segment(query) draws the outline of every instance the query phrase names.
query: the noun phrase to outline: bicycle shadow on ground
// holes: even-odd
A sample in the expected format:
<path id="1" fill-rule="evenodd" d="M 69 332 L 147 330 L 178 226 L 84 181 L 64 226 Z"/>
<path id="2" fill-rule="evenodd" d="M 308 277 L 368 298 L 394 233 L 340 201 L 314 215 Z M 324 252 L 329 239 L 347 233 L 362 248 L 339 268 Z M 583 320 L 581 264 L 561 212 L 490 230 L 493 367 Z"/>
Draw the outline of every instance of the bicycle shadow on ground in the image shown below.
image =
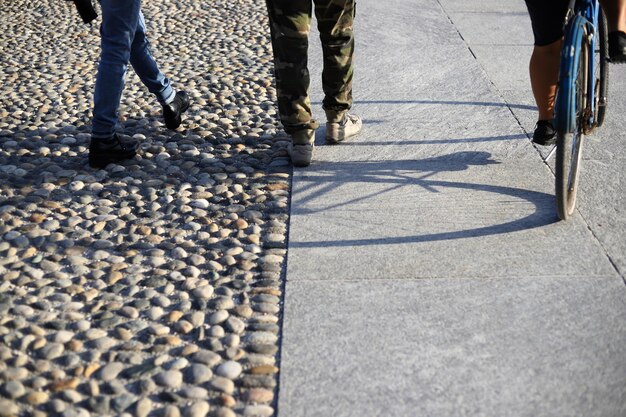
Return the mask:
<path id="1" fill-rule="evenodd" d="M 523 216 L 506 222 L 468 229 L 405 236 L 373 238 L 298 242 L 293 240 L 289 242 L 290 247 L 303 248 L 342 247 L 418 243 L 471 238 L 511 233 L 541 227 L 558 222 L 553 195 L 537 191 L 501 185 L 437 179 L 433 178 L 443 173 L 466 171 L 472 167 L 498 164 L 488 152 L 479 152 L 469 151 L 418 160 L 346 162 L 321 163 L 315 167 L 315 171 L 298 176 L 292 203 L 292 216 L 306 216 L 349 207 L 376 198 L 378 202 L 384 194 L 390 194 L 406 189 L 406 194 L 415 193 L 415 186 L 435 195 L 453 189 L 495 194 L 504 198 L 506 202 L 517 201 L 528 203 Z M 351 183 L 358 183 L 364 190 L 381 185 L 385 186 L 384 190 L 364 191 L 359 196 L 335 203 L 323 204 L 324 196 L 339 187 Z M 315 202 L 314 208 L 310 203 Z M 381 216 L 388 215 L 381 212 Z"/>

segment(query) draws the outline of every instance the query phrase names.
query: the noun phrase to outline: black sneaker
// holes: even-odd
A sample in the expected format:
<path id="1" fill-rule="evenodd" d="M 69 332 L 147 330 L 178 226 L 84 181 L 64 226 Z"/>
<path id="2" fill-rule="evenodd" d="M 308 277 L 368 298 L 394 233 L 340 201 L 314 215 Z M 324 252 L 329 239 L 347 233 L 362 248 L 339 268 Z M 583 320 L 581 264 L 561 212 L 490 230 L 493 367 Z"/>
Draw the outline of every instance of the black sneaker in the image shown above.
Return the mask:
<path id="1" fill-rule="evenodd" d="M 611 62 L 616 63 L 626 63 L 626 33 L 621 31 L 615 31 L 609 33 L 608 37 L 609 47 L 609 55 Z"/>
<path id="2" fill-rule="evenodd" d="M 89 154 L 89 165 L 94 168 L 104 168 L 110 163 L 133 158 L 136 154 L 138 145 L 136 141 L 128 142 L 122 142 L 116 133 L 111 139 L 96 139 L 92 138 L 90 141 Z"/>
<path id="3" fill-rule="evenodd" d="M 543 146 L 552 145 L 556 143 L 557 133 L 552 124 L 551 120 L 539 120 L 536 125 L 534 130 L 532 142 Z"/>
<path id="4" fill-rule="evenodd" d="M 174 130 L 180 126 L 182 120 L 181 115 L 189 108 L 190 102 L 189 98 L 186 92 L 180 91 L 176 93 L 174 100 L 170 103 L 163 106 L 163 115 L 167 128 Z"/>

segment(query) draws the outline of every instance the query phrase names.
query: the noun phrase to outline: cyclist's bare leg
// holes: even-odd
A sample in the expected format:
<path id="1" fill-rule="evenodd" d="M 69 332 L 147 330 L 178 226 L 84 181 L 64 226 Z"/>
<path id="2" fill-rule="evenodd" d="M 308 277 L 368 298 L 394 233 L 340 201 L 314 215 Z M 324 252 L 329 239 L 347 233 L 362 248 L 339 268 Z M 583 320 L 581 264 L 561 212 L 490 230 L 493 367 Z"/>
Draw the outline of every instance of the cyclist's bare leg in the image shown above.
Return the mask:
<path id="1" fill-rule="evenodd" d="M 609 34 L 608 33 L 609 53 L 611 61 L 615 63 L 626 63 L 626 0 L 599 0 L 606 14 Z"/>
<path id="2" fill-rule="evenodd" d="M 602 7 L 606 13 L 609 32 L 618 31 L 626 32 L 626 0 L 600 0 Z"/>
<path id="3" fill-rule="evenodd" d="M 529 67 L 532 89 L 539 113 L 539 120 L 549 120 L 553 118 L 554 105 L 558 80 L 560 57 L 561 39 L 548 45 L 542 46 L 535 45 L 532 54 Z"/>

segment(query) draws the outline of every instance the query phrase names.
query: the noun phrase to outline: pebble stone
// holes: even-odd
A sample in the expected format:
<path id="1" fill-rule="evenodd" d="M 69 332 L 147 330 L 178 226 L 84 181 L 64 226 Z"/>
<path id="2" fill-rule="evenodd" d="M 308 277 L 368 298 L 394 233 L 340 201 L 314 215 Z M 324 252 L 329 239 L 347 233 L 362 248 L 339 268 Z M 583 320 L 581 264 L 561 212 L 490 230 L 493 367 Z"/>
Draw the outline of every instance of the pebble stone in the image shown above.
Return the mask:
<path id="1" fill-rule="evenodd" d="M 243 411 L 243 415 L 247 417 L 269 417 L 274 414 L 274 410 L 272 407 L 265 405 L 247 405 Z"/>
<path id="2" fill-rule="evenodd" d="M 23 384 L 19 381 L 14 380 L 10 380 L 3 384 L 1 389 L 2 394 L 11 399 L 15 399 L 24 395 L 25 391 Z"/>
<path id="3" fill-rule="evenodd" d="M 153 406 L 152 402 L 149 398 L 145 397 L 142 397 L 135 405 L 135 415 L 138 417 L 146 417 L 151 411 Z"/>
<path id="4" fill-rule="evenodd" d="M 232 361 L 228 361 L 221 364 L 216 368 L 215 373 L 218 375 L 225 377 L 229 379 L 235 379 L 241 374 L 242 370 L 242 366 L 238 362 Z"/>
<path id="5" fill-rule="evenodd" d="M 99 372 L 100 379 L 103 381 L 110 381 L 115 379 L 118 375 L 124 368 L 123 364 L 119 362 L 112 362 L 102 367 Z"/>
<path id="6" fill-rule="evenodd" d="M 250 402 L 255 403 L 268 403 L 272 401 L 274 397 L 274 395 L 272 391 L 260 388 L 252 388 L 243 395 L 243 399 Z"/>
<path id="7" fill-rule="evenodd" d="M 20 409 L 16 403 L 15 402 L 0 398 L 0 416 L 5 417 L 9 417 L 14 416 L 18 414 Z"/>
<path id="8" fill-rule="evenodd" d="M 183 376 L 181 372 L 176 370 L 169 371 L 165 371 L 160 373 L 155 376 L 155 382 L 160 385 L 165 387 L 172 388 L 176 388 L 181 385 L 183 380 Z"/>
<path id="9" fill-rule="evenodd" d="M 181 415 L 179 408 L 173 405 L 167 405 L 162 411 L 160 415 L 164 417 L 180 417 Z"/>
<path id="10" fill-rule="evenodd" d="M 201 364 L 194 364 L 185 370 L 187 376 L 186 381 L 192 384 L 201 384 L 208 381 L 212 378 L 213 374 L 211 370 L 208 366 Z"/>
<path id="11" fill-rule="evenodd" d="M 216 364 L 220 361 L 220 356 L 214 352 L 207 350 L 200 350 L 192 355 L 192 360 L 199 363 L 204 364 L 208 366 L 212 366 Z"/>
<path id="12" fill-rule="evenodd" d="M 206 417 L 210 410 L 210 406 L 208 402 L 204 401 L 195 402 L 185 409 L 184 416 L 187 417 Z"/>
<path id="13" fill-rule="evenodd" d="M 203 388 L 195 386 L 191 386 L 193 387 L 186 387 L 184 388 L 178 393 L 185 398 L 192 399 L 200 399 L 207 398 L 208 394 L 207 390 Z"/>
<path id="14" fill-rule="evenodd" d="M 48 399 L 49 397 L 48 393 L 39 391 L 35 391 L 30 393 L 26 395 L 26 402 L 29 404 L 33 405 L 37 405 L 45 403 Z"/>
<path id="15" fill-rule="evenodd" d="M 40 355 L 43 359 L 51 360 L 55 359 L 59 357 L 63 354 L 64 348 L 62 344 L 58 343 L 49 343 L 41 348 L 39 351 Z"/>
<path id="16" fill-rule="evenodd" d="M 83 396 L 78 392 L 75 390 L 69 389 L 63 391 L 62 394 L 64 400 L 71 403 L 77 403 L 83 400 Z"/>
<path id="17" fill-rule="evenodd" d="M 232 410 L 230 408 L 222 407 L 218 408 L 220 409 L 216 409 L 214 413 L 215 417 L 236 417 L 236 413 Z"/>
<path id="18" fill-rule="evenodd" d="M 210 386 L 215 389 L 219 391 L 223 392 L 227 394 L 232 394 L 234 390 L 234 384 L 232 380 L 222 377 L 214 377 L 210 382 Z"/>

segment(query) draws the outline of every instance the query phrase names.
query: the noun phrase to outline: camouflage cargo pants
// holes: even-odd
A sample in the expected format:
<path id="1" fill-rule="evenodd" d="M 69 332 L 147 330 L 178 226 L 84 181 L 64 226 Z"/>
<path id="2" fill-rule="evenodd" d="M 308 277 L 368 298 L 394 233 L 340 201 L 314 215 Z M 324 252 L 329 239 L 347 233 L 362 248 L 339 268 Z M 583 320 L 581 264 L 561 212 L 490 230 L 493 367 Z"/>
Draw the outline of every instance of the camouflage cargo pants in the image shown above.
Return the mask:
<path id="1" fill-rule="evenodd" d="M 352 83 L 353 73 L 352 58 L 354 50 L 353 23 L 355 8 L 355 0 L 266 0 L 269 15 L 275 64 L 275 72 L 280 118 L 286 132 L 291 133 L 299 130 L 317 128 L 318 124 L 312 117 L 310 100 L 308 94 L 310 78 L 307 66 L 308 36 L 310 31 L 313 3 L 322 45 L 324 61 L 322 80 L 325 96 L 323 105 L 328 121 L 338 121 L 352 105 Z"/>

